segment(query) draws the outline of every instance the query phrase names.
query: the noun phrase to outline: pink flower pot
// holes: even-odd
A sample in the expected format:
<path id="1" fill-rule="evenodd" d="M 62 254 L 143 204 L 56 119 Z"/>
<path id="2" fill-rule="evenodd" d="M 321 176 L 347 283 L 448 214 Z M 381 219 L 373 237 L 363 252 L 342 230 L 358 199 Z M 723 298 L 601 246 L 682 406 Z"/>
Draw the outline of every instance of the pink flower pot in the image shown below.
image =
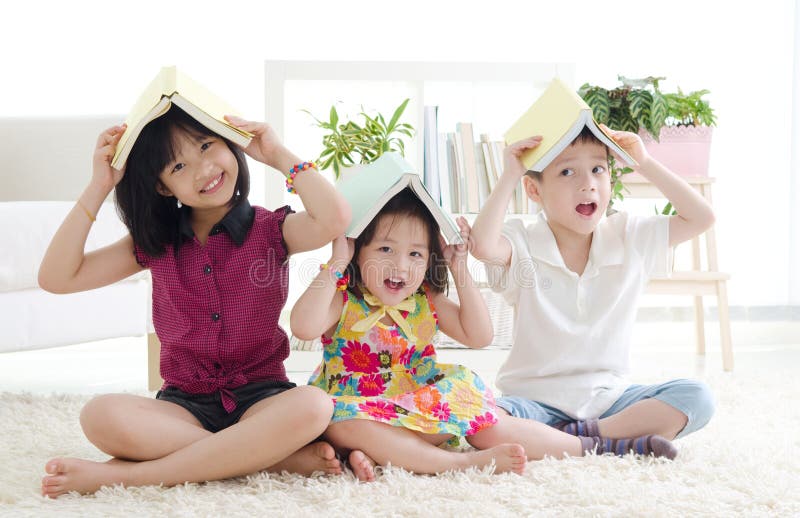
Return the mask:
<path id="1" fill-rule="evenodd" d="M 707 177 L 709 173 L 708 169 L 712 131 L 713 127 L 705 126 L 689 126 L 669 127 L 665 126 L 660 131 L 660 141 L 656 141 L 645 130 L 640 130 L 639 134 L 642 139 L 649 154 L 677 174 L 683 176 L 698 176 Z"/>

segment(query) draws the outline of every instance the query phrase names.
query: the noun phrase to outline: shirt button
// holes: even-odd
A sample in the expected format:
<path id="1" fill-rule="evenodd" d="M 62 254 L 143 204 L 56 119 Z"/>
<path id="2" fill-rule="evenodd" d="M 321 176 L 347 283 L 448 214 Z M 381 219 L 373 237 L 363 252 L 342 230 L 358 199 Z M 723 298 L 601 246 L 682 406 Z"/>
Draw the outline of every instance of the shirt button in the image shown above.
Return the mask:
<path id="1" fill-rule="evenodd" d="M 215 312 L 216 313 L 212 313 L 211 317 L 212 321 L 216 322 L 217 321 L 221 318 L 221 315 L 219 313 Z"/>
<path id="2" fill-rule="evenodd" d="M 203 269 L 203 270 L 205 274 L 209 274 L 211 273 L 212 269 L 211 265 L 205 265 Z"/>

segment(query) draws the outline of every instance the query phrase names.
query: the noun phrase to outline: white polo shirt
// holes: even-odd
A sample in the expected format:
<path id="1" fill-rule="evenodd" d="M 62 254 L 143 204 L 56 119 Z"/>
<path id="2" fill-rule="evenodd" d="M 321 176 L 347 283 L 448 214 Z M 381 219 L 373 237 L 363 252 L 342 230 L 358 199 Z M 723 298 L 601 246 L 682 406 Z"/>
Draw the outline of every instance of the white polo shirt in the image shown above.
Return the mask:
<path id="1" fill-rule="evenodd" d="M 637 310 L 637 302 L 649 278 L 654 275 L 670 275 L 672 252 L 669 242 L 669 218 L 665 216 L 639 217 L 620 212 L 601 220 L 594 232 L 588 262 L 581 277 L 567 268 L 544 216 L 526 226 L 520 219 L 505 223 L 502 234 L 511 242 L 512 254 L 510 267 L 486 264 L 489 285 L 514 307 L 514 342 L 508 357 L 498 372 L 496 385 L 504 395 L 520 396 L 555 407 L 576 419 L 596 418 L 608 409 L 628 386 L 630 337 Z"/>

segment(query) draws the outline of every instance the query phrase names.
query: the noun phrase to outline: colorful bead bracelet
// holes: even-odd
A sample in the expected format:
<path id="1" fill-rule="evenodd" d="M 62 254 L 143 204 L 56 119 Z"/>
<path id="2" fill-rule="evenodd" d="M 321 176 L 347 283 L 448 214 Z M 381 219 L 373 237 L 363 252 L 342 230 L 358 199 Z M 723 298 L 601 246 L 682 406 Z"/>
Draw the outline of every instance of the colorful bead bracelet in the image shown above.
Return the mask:
<path id="1" fill-rule="evenodd" d="M 286 180 L 286 185 L 288 193 L 297 193 L 293 185 L 295 177 L 299 172 L 312 168 L 316 168 L 316 164 L 313 162 L 303 162 L 293 166 L 289 171 L 289 174 Z"/>
<path id="2" fill-rule="evenodd" d="M 349 282 L 349 274 L 344 274 L 336 270 L 331 269 L 327 263 L 322 263 L 324 264 L 320 264 L 320 270 L 326 270 L 330 269 L 336 278 L 337 278 L 336 285 L 337 290 L 343 291 L 346 290 Z"/>

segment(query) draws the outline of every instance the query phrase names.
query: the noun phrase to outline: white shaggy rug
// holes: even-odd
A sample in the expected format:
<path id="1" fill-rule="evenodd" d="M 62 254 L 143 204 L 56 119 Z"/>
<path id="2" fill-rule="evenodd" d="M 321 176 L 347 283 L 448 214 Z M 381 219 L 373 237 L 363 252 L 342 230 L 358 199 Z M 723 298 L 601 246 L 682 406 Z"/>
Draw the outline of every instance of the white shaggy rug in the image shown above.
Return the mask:
<path id="1" fill-rule="evenodd" d="M 698 515 L 739 516 L 800 516 L 800 380 L 786 375 L 761 379 L 719 373 L 707 379 L 718 399 L 718 410 L 709 427 L 678 442 L 680 454 L 674 462 L 635 458 L 596 457 L 529 462 L 525 475 L 492 475 L 489 470 L 419 477 L 397 469 L 387 469 L 373 484 L 358 483 L 351 475 L 309 478 L 260 474 L 233 480 L 168 488 L 106 488 L 91 496 L 66 495 L 52 501 L 38 496 L 44 463 L 53 456 L 76 456 L 99 460 L 106 459 L 83 438 L 77 419 L 86 396 L 40 396 L 0 393 L 0 515 L 5 516 L 250 516 L 574 516 L 675 516 Z"/>

